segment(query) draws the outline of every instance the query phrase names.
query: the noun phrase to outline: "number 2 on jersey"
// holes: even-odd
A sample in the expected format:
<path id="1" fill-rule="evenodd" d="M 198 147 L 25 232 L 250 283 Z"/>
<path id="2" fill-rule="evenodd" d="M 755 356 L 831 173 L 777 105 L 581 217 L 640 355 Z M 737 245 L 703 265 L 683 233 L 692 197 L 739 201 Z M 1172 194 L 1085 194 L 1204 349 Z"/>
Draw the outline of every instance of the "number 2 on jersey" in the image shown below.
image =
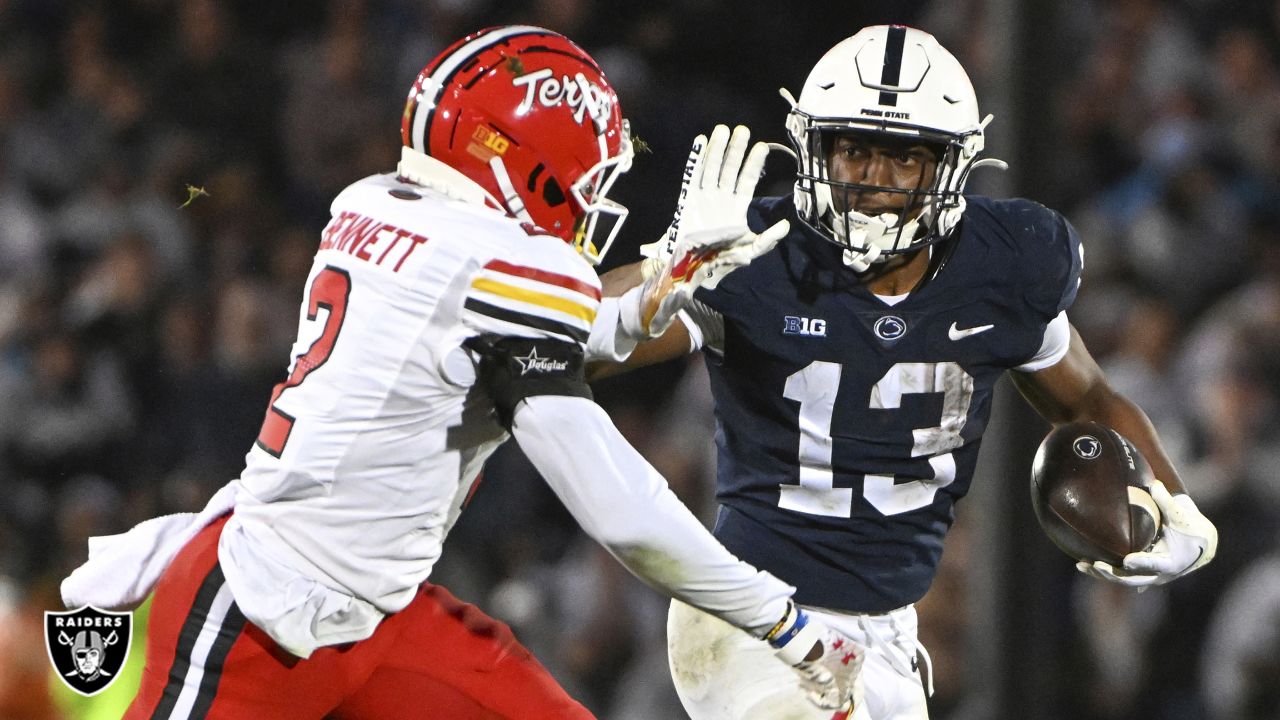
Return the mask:
<path id="1" fill-rule="evenodd" d="M 281 456 L 295 421 L 294 417 L 279 409 L 276 404 L 283 392 L 302 383 L 308 375 L 324 364 L 331 354 L 344 322 L 351 286 L 351 279 L 347 271 L 327 265 L 313 280 L 307 294 L 307 321 L 316 321 L 321 307 L 327 311 L 321 333 L 305 352 L 297 357 L 288 378 L 275 386 L 265 418 L 256 443 L 261 448 L 275 457 Z"/>
<path id="2" fill-rule="evenodd" d="M 868 402 L 872 410 L 900 409 L 902 395 L 914 393 L 943 393 L 942 417 L 938 426 L 913 429 L 912 457 L 927 457 L 933 472 L 932 479 L 897 482 L 893 475 L 864 475 L 863 497 L 884 515 L 894 515 L 925 507 L 932 503 L 937 490 L 955 480 L 956 466 L 950 451 L 962 445 L 961 431 L 965 424 L 973 392 L 974 379 L 955 362 L 940 363 L 900 363 L 893 365 L 873 387 Z M 809 514 L 848 518 L 852 514 L 853 489 L 835 487 L 832 468 L 832 423 L 842 371 L 840 364 L 824 361 L 816 361 L 788 377 L 784 389 L 784 398 L 799 402 L 799 485 L 780 485 L 779 506 Z"/>

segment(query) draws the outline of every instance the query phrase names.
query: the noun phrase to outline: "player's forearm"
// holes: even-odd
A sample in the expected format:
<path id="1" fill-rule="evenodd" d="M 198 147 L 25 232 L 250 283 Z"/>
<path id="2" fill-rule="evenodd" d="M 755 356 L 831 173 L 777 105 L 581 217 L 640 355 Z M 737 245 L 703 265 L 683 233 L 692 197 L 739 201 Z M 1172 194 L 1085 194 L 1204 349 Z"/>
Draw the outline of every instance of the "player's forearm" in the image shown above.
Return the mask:
<path id="1" fill-rule="evenodd" d="M 1174 494 L 1185 492 L 1185 487 L 1164 450 L 1149 418 L 1138 406 L 1114 390 L 1077 331 L 1072 327 L 1069 348 L 1065 356 L 1053 366 L 1031 373 L 1012 372 L 1012 380 L 1025 399 L 1047 420 L 1055 424 L 1076 421 L 1096 421 L 1111 427 L 1131 441 L 1148 462 L 1154 475 Z"/>
<path id="2" fill-rule="evenodd" d="M 670 490 L 663 478 L 623 439 L 602 409 L 585 399 L 550 396 L 529 397 L 517 407 L 512 432 L 522 449 L 588 534 L 603 545 L 634 574 L 664 592 L 718 616 L 760 637 L 782 617 L 793 588 L 739 560 L 721 546 Z"/>
<path id="3" fill-rule="evenodd" d="M 1149 464 L 1155 477 L 1162 481 L 1172 494 L 1186 493 L 1186 489 L 1160 441 L 1157 433 L 1147 414 L 1130 400 L 1108 388 L 1108 392 L 1096 401 L 1095 417 L 1090 418 L 1108 425 L 1132 442 Z"/>
<path id="4" fill-rule="evenodd" d="M 642 261 L 619 267 L 602 274 L 601 279 L 604 297 L 615 297 L 620 296 L 628 290 L 643 283 L 644 279 L 642 273 Z"/>
<path id="5" fill-rule="evenodd" d="M 1136 404 L 1114 391 L 1099 370 L 1088 383 L 1065 383 L 1058 379 L 1066 374 L 1057 366 L 1047 370 L 1032 374 L 1012 373 L 1013 382 L 1027 401 L 1047 420 L 1055 424 L 1076 421 L 1095 421 L 1111 427 L 1132 442 L 1147 461 L 1155 477 L 1164 482 L 1169 491 L 1175 494 L 1185 492 L 1185 487 L 1161 443 L 1154 427 L 1145 413 Z M 1062 387 L 1071 388 L 1072 392 L 1059 395 L 1056 391 Z"/>

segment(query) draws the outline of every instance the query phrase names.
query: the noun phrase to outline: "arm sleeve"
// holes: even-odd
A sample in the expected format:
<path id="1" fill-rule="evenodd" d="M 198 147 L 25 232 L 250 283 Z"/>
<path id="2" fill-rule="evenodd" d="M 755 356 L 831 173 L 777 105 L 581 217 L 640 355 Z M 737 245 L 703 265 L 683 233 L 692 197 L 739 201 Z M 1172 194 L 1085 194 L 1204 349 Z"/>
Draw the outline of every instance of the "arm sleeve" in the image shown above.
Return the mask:
<path id="1" fill-rule="evenodd" d="M 601 408 L 586 399 L 558 396 L 529 397 L 516 408 L 512 433 L 524 452 L 585 531 L 642 580 L 666 594 L 700 608 L 761 638 L 784 614 L 794 588 L 731 555 L 672 493 L 664 478 L 625 441 Z"/>
<path id="2" fill-rule="evenodd" d="M 613 362 L 624 362 L 640 342 L 648 337 L 640 328 L 640 296 L 644 286 L 637 286 L 618 297 L 603 298 L 591 327 L 589 336 L 586 342 L 586 358 L 588 362 L 604 361 Z"/>

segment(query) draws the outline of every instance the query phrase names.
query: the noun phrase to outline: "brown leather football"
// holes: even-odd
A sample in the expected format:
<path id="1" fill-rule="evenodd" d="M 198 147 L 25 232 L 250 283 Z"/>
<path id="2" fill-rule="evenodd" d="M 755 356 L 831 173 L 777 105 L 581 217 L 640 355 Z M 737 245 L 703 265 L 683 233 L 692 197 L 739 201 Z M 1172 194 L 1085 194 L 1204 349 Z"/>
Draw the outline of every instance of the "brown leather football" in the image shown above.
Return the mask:
<path id="1" fill-rule="evenodd" d="M 1075 559 L 1089 561 L 1102 560 L 1119 567 L 1127 553 L 1147 550 L 1156 538 L 1161 522 L 1159 509 L 1146 489 L 1152 476 L 1149 467 L 1132 443 L 1110 428 L 1097 422 L 1076 422 L 1057 426 L 1042 440 L 1033 462 L 1031 487 L 1033 506 L 1043 530 L 1057 546 Z"/>

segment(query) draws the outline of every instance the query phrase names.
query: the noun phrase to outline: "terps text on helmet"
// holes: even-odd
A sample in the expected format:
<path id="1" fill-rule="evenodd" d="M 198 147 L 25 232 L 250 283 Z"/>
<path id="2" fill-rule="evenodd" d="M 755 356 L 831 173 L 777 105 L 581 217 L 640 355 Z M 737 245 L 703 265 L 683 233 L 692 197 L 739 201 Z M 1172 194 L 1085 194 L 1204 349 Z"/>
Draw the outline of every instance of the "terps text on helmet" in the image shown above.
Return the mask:
<path id="1" fill-rule="evenodd" d="M 586 80 L 580 72 L 573 79 L 566 75 L 555 78 L 552 69 L 544 68 L 514 78 L 512 82 L 517 87 L 525 87 L 525 96 L 517 108 L 517 113 L 524 114 L 531 110 L 535 101 L 543 107 L 554 107 L 564 102 L 572 111 L 575 121 L 582 124 L 585 116 L 589 116 L 598 131 L 605 127 L 611 104 L 608 94 Z"/>

